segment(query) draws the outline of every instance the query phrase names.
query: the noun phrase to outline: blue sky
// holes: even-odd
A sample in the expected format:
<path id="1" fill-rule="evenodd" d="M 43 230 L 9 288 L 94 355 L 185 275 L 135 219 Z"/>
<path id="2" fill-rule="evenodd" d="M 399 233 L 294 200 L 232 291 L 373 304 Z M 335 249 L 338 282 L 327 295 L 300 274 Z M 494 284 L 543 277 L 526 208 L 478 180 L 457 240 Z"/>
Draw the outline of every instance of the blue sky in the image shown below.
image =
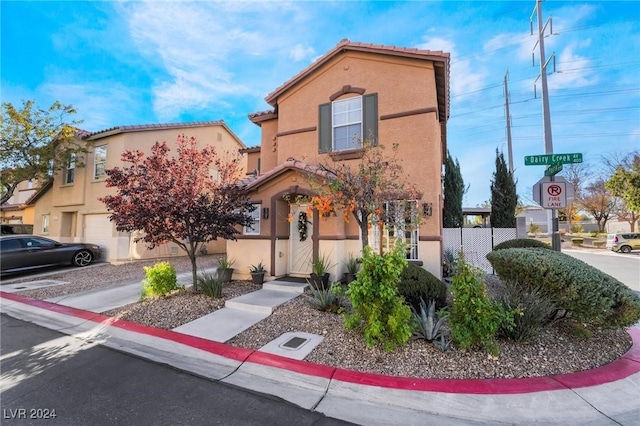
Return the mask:
<path id="1" fill-rule="evenodd" d="M 490 198 L 490 181 L 495 168 L 495 148 L 507 152 L 503 84 L 508 71 L 514 164 L 519 193 L 525 202 L 530 202 L 532 185 L 543 176 L 544 166 L 524 166 L 524 155 L 544 154 L 540 81 L 534 82 L 539 74 L 539 56 L 535 50 L 535 67 L 531 61 L 536 39 L 529 30 L 535 1 L 478 1 L 348 2 L 344 1 L 246 2 L 84 1 L 15 2 L 1 1 L 1 99 L 17 106 L 24 99 L 34 99 L 39 106 L 47 107 L 55 100 L 77 107 L 84 130 L 97 131 L 111 126 L 223 119 L 248 146 L 259 145 L 259 127 L 248 121 L 247 114 L 268 109 L 264 97 L 345 38 L 354 41 L 451 52 L 451 114 L 448 126 L 448 146 L 452 155 L 460 161 L 463 178 L 470 187 L 463 203 L 474 207 Z M 603 155 L 640 149 L 640 1 L 546 1 L 542 4 L 545 19 L 552 17 L 553 34 L 544 39 L 548 59 L 555 51 L 555 68 L 550 62 L 548 76 L 554 153 L 583 153 L 585 163 L 597 170 Z"/>

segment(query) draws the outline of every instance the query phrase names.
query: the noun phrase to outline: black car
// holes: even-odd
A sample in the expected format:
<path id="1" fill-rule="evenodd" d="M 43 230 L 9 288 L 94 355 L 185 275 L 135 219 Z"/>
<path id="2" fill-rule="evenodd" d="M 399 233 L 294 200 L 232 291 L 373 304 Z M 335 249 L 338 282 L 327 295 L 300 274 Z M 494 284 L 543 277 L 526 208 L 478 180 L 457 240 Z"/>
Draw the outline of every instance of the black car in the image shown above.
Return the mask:
<path id="1" fill-rule="evenodd" d="M 71 264 L 79 267 L 83 267 L 100 258 L 100 248 L 97 244 L 77 243 L 61 243 L 48 238 L 30 235 L 0 235 L 0 271 L 3 273 L 32 268 L 63 264 Z"/>

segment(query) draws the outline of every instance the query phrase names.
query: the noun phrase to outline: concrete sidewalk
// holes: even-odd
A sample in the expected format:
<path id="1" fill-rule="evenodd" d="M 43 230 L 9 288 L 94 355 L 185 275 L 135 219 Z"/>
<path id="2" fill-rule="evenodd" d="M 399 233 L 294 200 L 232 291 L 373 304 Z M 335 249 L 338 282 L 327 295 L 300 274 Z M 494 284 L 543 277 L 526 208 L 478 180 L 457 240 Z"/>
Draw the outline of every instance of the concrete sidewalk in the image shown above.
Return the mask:
<path id="1" fill-rule="evenodd" d="M 453 425 L 498 424 L 639 425 L 640 419 L 640 329 L 636 327 L 629 330 L 634 342 L 633 348 L 620 359 L 606 366 L 586 372 L 558 376 L 521 379 L 461 380 L 416 379 L 361 373 L 310 363 L 288 356 L 278 344 L 275 353 L 267 348 L 256 351 L 221 344 L 233 330 L 225 330 L 226 335 L 211 335 L 209 330 L 221 327 L 213 313 L 208 320 L 202 318 L 172 331 L 162 330 L 112 318 L 99 314 L 107 309 L 99 306 L 98 298 L 111 305 L 99 292 L 90 292 L 56 303 L 30 299 L 14 294 L 0 291 L 0 311 L 7 315 L 113 348 L 203 376 L 279 397 L 310 410 L 318 411 L 332 417 L 368 425 L 419 425 L 432 424 Z M 297 296 L 299 288 L 272 287 L 273 281 L 264 289 L 230 302 L 231 308 L 237 317 L 234 321 L 254 321 L 265 315 L 282 300 Z M 77 306 L 93 306 L 93 312 Z"/>

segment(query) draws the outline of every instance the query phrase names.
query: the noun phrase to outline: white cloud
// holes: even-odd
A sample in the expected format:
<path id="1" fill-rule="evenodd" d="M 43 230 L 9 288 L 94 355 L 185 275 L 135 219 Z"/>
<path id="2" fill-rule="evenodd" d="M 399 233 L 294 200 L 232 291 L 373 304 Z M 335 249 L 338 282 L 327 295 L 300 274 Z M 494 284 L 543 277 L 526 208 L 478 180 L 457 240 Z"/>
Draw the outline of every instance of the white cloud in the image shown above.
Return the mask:
<path id="1" fill-rule="evenodd" d="M 440 50 L 450 53 L 451 62 L 450 77 L 451 91 L 453 95 L 471 92 L 475 91 L 483 87 L 485 78 L 484 74 L 473 70 L 471 59 L 458 59 L 455 43 L 449 39 L 438 37 L 429 37 L 423 37 L 424 42 L 415 47 L 422 49 L 435 50 Z"/>
<path id="2" fill-rule="evenodd" d="M 306 47 L 299 43 L 298 42 L 291 50 L 289 54 L 290 58 L 297 62 L 304 60 L 315 55 L 315 50 L 310 46 Z"/>
<path id="3" fill-rule="evenodd" d="M 274 51 L 280 55 L 290 54 L 294 59 L 299 60 L 313 53 L 312 49 L 300 43 L 291 49 L 290 39 L 272 35 L 273 29 L 268 14 L 296 13 L 297 6 L 286 3 L 223 3 L 197 2 L 193 3 L 147 2 L 136 2 L 123 5 L 122 16 L 128 20 L 130 34 L 141 54 L 158 67 L 161 72 L 153 86 L 154 100 L 154 110 L 161 120 L 169 120 L 194 109 L 202 110 L 212 106 L 222 107 L 228 104 L 230 97 L 246 96 L 255 91 L 246 85 L 253 83 L 240 77 L 253 71 L 256 67 L 255 61 L 274 59 L 269 55 Z"/>
<path id="4" fill-rule="evenodd" d="M 121 84 L 114 82 L 107 84 L 103 82 L 93 82 L 91 83 L 47 83 L 37 88 L 38 101 L 46 105 L 49 99 L 54 100 L 64 100 L 64 104 L 73 105 L 79 113 L 72 118 L 83 120 L 79 127 L 89 131 L 96 131 L 117 125 L 136 124 L 141 123 L 131 123 L 128 117 L 139 113 L 137 101 L 133 99 L 131 90 Z"/>

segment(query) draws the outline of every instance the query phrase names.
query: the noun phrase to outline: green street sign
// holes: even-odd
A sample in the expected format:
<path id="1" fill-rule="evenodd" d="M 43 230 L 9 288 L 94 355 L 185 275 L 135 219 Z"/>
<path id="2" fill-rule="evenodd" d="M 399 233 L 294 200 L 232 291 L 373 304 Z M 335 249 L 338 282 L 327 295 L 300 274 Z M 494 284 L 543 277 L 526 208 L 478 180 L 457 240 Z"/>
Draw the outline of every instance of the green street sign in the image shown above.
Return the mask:
<path id="1" fill-rule="evenodd" d="M 551 165 L 555 163 L 565 164 L 578 163 L 582 163 L 583 161 L 582 153 L 570 153 L 566 154 L 556 154 L 534 155 L 525 156 L 525 165 Z"/>
<path id="2" fill-rule="evenodd" d="M 559 172 L 563 169 L 563 164 L 560 162 L 555 162 L 557 163 L 553 163 L 545 170 L 544 175 L 547 176 L 553 176 Z"/>

